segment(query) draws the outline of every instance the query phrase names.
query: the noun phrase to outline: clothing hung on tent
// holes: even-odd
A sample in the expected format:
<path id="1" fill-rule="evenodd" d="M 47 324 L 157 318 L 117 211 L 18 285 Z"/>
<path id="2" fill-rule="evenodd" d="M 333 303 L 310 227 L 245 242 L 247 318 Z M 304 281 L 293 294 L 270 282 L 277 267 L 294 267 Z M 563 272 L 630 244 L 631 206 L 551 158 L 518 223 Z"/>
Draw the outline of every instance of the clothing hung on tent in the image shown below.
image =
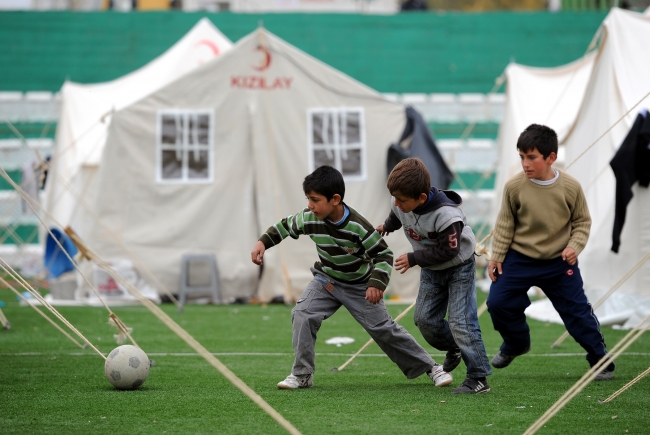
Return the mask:
<path id="1" fill-rule="evenodd" d="M 637 116 L 635 121 L 629 132 L 623 141 L 619 149 L 610 163 L 616 179 L 615 210 L 611 250 L 617 254 L 621 242 L 620 237 L 625 220 L 627 207 L 633 196 L 632 187 L 637 180 L 640 186 L 647 188 L 650 183 L 650 117 L 647 109 L 643 109 Z"/>
<path id="2" fill-rule="evenodd" d="M 405 109 L 406 115 L 406 124 L 398 142 L 391 145 L 388 150 L 387 161 L 387 175 L 390 173 L 397 163 L 404 159 L 411 157 L 416 157 L 423 161 L 430 174 L 431 180 L 431 185 L 443 190 L 448 189 L 454 179 L 454 175 L 444 160 L 440 152 L 436 146 L 435 141 L 423 117 L 413 108 L 409 106 Z M 406 140 L 410 140 L 410 144 L 406 147 L 400 145 Z"/>
<path id="3" fill-rule="evenodd" d="M 37 162 L 33 159 L 30 159 L 24 163 L 21 169 L 21 179 L 20 186 L 24 193 L 37 203 L 40 203 L 39 196 L 40 168 Z M 33 213 L 33 212 L 25 198 L 21 198 L 22 215 L 28 215 Z"/>

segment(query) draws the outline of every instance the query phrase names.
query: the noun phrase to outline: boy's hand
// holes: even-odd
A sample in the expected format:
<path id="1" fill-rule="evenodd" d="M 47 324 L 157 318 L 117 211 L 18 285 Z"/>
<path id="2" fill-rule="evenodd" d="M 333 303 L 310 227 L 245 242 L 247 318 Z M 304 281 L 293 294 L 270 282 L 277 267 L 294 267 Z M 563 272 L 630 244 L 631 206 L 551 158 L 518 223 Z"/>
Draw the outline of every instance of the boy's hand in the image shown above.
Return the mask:
<path id="1" fill-rule="evenodd" d="M 403 254 L 395 260 L 394 265 L 397 270 L 402 274 L 406 272 L 410 267 L 407 254 Z"/>
<path id="2" fill-rule="evenodd" d="M 574 265 L 577 261 L 577 255 L 575 251 L 572 247 L 568 247 L 563 250 L 562 255 L 562 259 L 568 263 L 570 265 Z"/>
<path id="3" fill-rule="evenodd" d="M 257 265 L 262 265 L 263 263 L 263 257 L 265 252 L 265 248 L 264 244 L 260 241 L 257 241 L 251 253 L 252 261 L 254 263 Z"/>
<path id="4" fill-rule="evenodd" d="M 496 282 L 499 275 L 502 275 L 502 262 L 490 261 L 488 265 L 488 273 L 490 278 L 492 282 Z"/>
<path id="5" fill-rule="evenodd" d="M 383 291 L 378 289 L 374 287 L 368 287 L 366 292 L 366 296 L 365 299 L 369 301 L 372 305 L 379 303 L 383 298 Z"/>
<path id="6" fill-rule="evenodd" d="M 386 236 L 390 234 L 390 232 L 384 231 L 384 224 L 382 223 L 376 227 L 376 231 L 378 231 L 382 237 Z"/>

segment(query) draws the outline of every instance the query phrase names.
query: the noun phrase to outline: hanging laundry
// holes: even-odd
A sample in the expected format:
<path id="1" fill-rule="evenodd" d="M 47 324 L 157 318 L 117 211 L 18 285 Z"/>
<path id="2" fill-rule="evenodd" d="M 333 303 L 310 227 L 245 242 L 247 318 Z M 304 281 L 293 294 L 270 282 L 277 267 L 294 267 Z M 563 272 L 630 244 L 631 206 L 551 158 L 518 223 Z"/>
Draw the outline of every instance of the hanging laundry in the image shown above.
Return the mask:
<path id="1" fill-rule="evenodd" d="M 387 168 L 386 177 L 390 173 L 394 166 L 402 160 L 409 157 L 416 157 L 422 160 L 430 173 L 431 179 L 431 185 L 443 190 L 448 189 L 454 179 L 454 174 L 449 168 L 442 155 L 436 145 L 435 140 L 424 119 L 414 108 L 410 106 L 406 108 L 406 118 L 407 122 L 401 137 L 397 143 L 393 143 L 389 148 L 387 156 Z"/>
<path id="2" fill-rule="evenodd" d="M 24 193 L 30 197 L 38 204 L 39 202 L 39 185 L 40 171 L 38 167 L 38 164 L 35 160 L 31 159 L 24 163 L 21 169 L 22 174 L 20 186 Z M 33 213 L 32 209 L 29 205 L 24 197 L 21 197 L 21 207 L 23 215 L 28 215 Z"/>
<path id="3" fill-rule="evenodd" d="M 620 246 L 620 237 L 625 220 L 627 207 L 633 196 L 632 187 L 637 180 L 640 186 L 647 188 L 650 183 L 650 117 L 647 109 L 643 109 L 637 116 L 633 125 L 610 163 L 616 179 L 615 210 L 611 250 L 617 254 Z"/>

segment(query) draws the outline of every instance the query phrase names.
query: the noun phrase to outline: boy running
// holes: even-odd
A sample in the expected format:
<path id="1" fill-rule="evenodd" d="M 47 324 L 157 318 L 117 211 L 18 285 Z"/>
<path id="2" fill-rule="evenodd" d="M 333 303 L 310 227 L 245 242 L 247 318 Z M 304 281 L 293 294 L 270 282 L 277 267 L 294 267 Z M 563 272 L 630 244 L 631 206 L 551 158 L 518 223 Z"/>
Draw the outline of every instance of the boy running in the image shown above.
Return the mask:
<path id="1" fill-rule="evenodd" d="M 455 394 L 473 394 L 486 393 L 490 391 L 486 377 L 492 373 L 485 349 L 478 320 L 475 284 L 475 237 L 460 206 L 462 201 L 459 195 L 452 191 L 443 191 L 431 186 L 430 175 L 422 161 L 416 158 L 408 158 L 398 163 L 388 176 L 387 187 L 393 197 L 391 211 L 385 222 L 376 228 L 383 236 L 402 228 L 414 251 L 400 256 L 395 263 L 396 269 L 403 273 L 417 265 L 421 267 L 420 284 L 414 317 L 415 323 L 428 343 L 436 349 L 447 352 L 442 369 L 449 373 L 458 366 L 462 358 L 467 368 L 467 379 L 451 392 Z M 448 311 L 448 321 L 444 319 Z"/>
<path id="2" fill-rule="evenodd" d="M 532 285 L 542 289 L 560 315 L 568 332 L 587 352 L 586 358 L 591 367 L 607 354 L 604 338 L 599 328 L 599 323 L 585 295 L 577 259 L 587 242 L 590 233 L 591 219 L 583 191 L 577 180 L 552 166 L 557 157 L 558 141 L 555 131 L 545 125 L 531 124 L 518 138 L 517 147 L 521 160 L 523 172 L 510 179 L 505 185 L 502 205 L 493 232 L 492 257 L 487 269 L 492 282 L 487 303 L 494 327 L 504 338 L 500 350 L 491 361 L 494 368 L 506 368 L 516 357 L 529 352 L 531 345 L 529 329 L 524 311 L 531 303 L 526 293 Z M 615 365 L 612 361 L 594 380 L 612 380 Z"/>

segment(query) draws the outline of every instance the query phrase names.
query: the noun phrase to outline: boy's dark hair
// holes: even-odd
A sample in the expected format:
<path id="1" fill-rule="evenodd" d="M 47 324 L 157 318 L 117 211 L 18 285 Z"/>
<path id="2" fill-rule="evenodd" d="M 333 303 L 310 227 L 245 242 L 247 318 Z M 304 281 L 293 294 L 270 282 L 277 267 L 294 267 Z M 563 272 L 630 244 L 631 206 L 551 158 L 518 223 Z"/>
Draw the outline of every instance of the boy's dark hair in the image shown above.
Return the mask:
<path id="1" fill-rule="evenodd" d="M 557 155 L 558 149 L 558 140 L 556 132 L 549 127 L 537 124 L 530 124 L 519 136 L 517 143 L 517 149 L 525 153 L 531 151 L 536 148 L 545 159 L 553 152 Z"/>
<path id="2" fill-rule="evenodd" d="M 422 193 L 428 194 L 431 189 L 431 180 L 429 172 L 423 162 L 417 158 L 408 158 L 399 162 L 393 169 L 389 175 L 387 182 L 387 187 L 389 191 L 393 195 L 397 193 L 414 199 L 418 199 Z"/>
<path id="3" fill-rule="evenodd" d="M 328 201 L 331 200 L 334 194 L 339 194 L 342 202 L 345 192 L 345 184 L 342 174 L 337 170 L 330 166 L 321 166 L 314 171 L 303 180 L 303 190 L 305 194 L 312 192 L 325 196 Z"/>

